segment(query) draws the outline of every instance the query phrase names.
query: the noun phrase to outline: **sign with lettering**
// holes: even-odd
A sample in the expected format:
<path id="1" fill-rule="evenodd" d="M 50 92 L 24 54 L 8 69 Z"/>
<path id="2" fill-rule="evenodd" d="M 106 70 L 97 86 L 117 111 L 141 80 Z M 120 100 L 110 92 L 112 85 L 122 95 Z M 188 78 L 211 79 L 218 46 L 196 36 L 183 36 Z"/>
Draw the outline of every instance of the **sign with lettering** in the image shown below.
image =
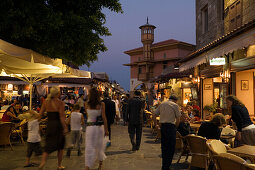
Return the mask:
<path id="1" fill-rule="evenodd" d="M 225 58 L 214 58 L 210 60 L 210 65 L 225 65 Z"/>

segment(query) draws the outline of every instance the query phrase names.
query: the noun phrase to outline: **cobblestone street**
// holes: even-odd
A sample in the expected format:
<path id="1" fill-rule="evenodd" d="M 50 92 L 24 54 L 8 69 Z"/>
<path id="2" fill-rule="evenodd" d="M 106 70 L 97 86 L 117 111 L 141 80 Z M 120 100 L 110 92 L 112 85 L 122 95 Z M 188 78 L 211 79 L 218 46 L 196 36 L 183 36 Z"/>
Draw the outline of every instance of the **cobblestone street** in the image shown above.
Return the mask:
<path id="1" fill-rule="evenodd" d="M 151 133 L 151 130 L 148 128 L 143 128 L 143 134 L 141 146 L 139 151 L 135 152 L 131 152 L 131 146 L 127 130 L 127 126 L 113 125 L 112 130 L 112 144 L 106 151 L 107 158 L 103 164 L 104 170 L 161 170 L 160 146 L 160 142 L 154 142 L 155 138 Z M 14 169 L 15 170 L 33 170 L 38 169 L 37 167 L 23 168 L 24 162 L 25 164 L 26 147 L 19 143 L 14 143 L 14 151 L 11 151 L 9 147 L 0 148 L 0 170 Z M 84 150 L 84 142 L 82 146 L 83 155 L 79 157 L 77 156 L 77 152 L 73 151 L 70 158 L 64 156 L 63 162 L 63 166 L 67 169 L 77 170 L 84 169 L 85 165 Z M 46 170 L 56 169 L 57 165 L 56 152 L 54 152 L 49 158 L 45 167 Z M 175 155 L 173 163 L 173 168 L 178 170 L 183 169 L 188 169 L 188 163 L 175 164 L 177 159 L 177 155 Z M 34 156 L 32 161 L 35 161 Z M 69 139 L 68 135 L 66 139 Z M 182 159 L 181 162 L 185 162 Z"/>

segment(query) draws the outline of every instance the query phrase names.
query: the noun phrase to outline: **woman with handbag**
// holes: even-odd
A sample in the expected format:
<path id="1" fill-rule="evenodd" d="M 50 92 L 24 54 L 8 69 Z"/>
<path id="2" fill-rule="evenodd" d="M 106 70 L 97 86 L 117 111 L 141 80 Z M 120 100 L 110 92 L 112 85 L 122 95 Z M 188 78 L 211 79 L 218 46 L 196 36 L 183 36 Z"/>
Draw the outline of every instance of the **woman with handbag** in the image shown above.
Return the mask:
<path id="1" fill-rule="evenodd" d="M 85 170 L 88 170 L 93 167 L 96 160 L 97 158 L 99 161 L 99 170 L 102 170 L 102 165 L 103 161 L 106 157 L 104 151 L 105 148 L 104 143 L 104 136 L 108 136 L 107 121 L 105 114 L 105 105 L 104 103 L 100 101 L 100 94 L 96 88 L 91 88 L 89 94 L 89 99 L 86 105 L 87 117 L 87 122 L 85 148 Z"/>

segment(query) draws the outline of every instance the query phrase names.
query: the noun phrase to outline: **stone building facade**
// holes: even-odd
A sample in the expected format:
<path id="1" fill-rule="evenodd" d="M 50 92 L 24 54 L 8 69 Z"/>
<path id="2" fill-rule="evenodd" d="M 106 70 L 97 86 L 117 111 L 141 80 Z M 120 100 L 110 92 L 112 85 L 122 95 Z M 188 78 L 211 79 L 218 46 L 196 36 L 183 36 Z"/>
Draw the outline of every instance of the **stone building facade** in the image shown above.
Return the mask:
<path id="1" fill-rule="evenodd" d="M 198 50 L 211 42 L 232 31 L 247 23 L 255 18 L 255 0 L 196 0 L 196 46 Z"/>
<path id="2" fill-rule="evenodd" d="M 223 35 L 224 33 L 224 27 L 223 12 L 224 8 L 223 6 L 224 0 L 196 0 L 196 41 L 197 49 L 199 49 L 204 46 Z"/>

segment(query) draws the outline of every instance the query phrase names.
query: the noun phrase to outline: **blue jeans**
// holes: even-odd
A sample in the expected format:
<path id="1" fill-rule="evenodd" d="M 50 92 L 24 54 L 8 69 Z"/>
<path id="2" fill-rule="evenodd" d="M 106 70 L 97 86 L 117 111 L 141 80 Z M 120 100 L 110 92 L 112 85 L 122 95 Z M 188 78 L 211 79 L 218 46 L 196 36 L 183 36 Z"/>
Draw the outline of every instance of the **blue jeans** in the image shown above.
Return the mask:
<path id="1" fill-rule="evenodd" d="M 169 170 L 170 167 L 172 162 L 173 156 L 175 151 L 176 137 L 176 128 L 174 124 L 168 123 L 162 123 L 161 126 L 161 143 L 162 161 L 162 170 Z"/>

